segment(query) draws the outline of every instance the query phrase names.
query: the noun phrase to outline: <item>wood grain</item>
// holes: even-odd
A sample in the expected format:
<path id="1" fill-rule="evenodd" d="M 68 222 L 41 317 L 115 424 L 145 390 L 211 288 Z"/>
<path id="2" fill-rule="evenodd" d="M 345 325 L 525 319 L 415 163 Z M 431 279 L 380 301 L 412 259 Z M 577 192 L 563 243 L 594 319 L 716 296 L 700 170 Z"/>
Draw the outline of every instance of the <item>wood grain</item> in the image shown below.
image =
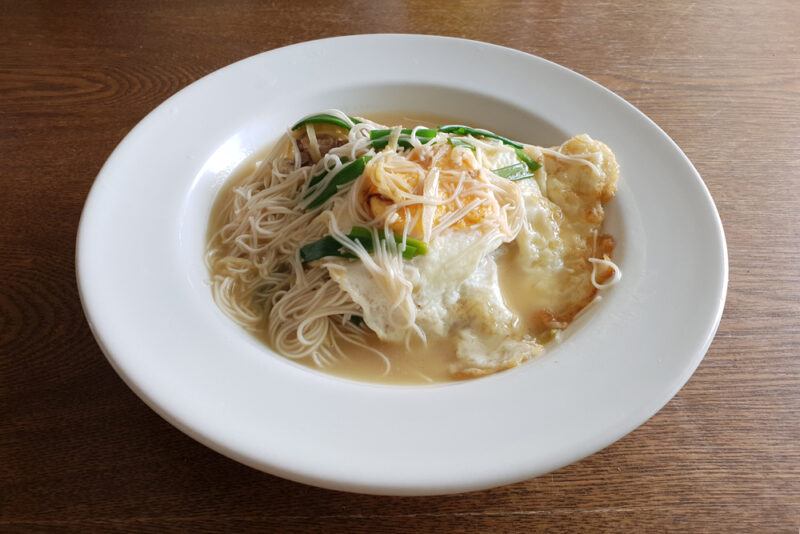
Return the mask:
<path id="1" fill-rule="evenodd" d="M 373 2 L 16 2 L 0 2 L 0 400 L 0 531 L 198 531 L 241 530 L 387 532 L 422 531 L 648 531 L 797 532 L 800 525 L 800 31 L 800 4 L 792 0 L 753 2 L 517 2 L 483 1 L 379 3 Z M 251 470 L 206 449 L 171 427 L 139 401 L 106 363 L 82 315 L 74 277 L 74 241 L 81 208 L 94 177 L 116 143 L 153 107 L 192 81 L 237 59 L 287 44 L 326 36 L 368 32 L 435 33 L 488 41 L 534 53 L 577 70 L 616 91 L 657 121 L 685 151 L 703 176 L 721 212 L 730 251 L 730 292 L 720 330 L 703 364 L 685 388 L 651 421 L 609 448 L 575 465 L 527 482 L 479 493 L 431 498 L 387 498 L 336 493 L 292 483 Z"/>

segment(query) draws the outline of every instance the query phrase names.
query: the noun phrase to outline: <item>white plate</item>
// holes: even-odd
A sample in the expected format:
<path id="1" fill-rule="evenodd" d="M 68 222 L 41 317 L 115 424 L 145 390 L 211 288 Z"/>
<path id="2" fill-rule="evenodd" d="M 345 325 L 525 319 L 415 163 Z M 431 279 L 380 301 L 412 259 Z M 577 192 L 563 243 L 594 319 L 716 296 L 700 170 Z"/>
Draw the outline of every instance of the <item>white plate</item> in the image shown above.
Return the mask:
<path id="1" fill-rule="evenodd" d="M 710 195 L 691 163 L 667 135 L 639 111 L 603 87 L 567 69 L 526 53 L 478 42 L 429 36 L 365 35 L 308 42 L 260 54 L 217 71 L 179 92 L 147 116 L 118 146 L 99 174 L 85 206 L 78 236 L 78 279 L 85 311 L 100 346 L 128 385 L 164 418 L 200 442 L 240 462 L 283 477 L 328 488 L 382 494 L 435 494 L 481 489 L 533 477 L 585 457 L 627 434 L 658 411 L 692 375 L 712 340 L 722 312 L 727 284 L 727 255 L 722 226 Z M 609 207 L 609 230 L 616 236 L 623 279 L 569 329 L 567 339 L 538 360 L 490 377 L 453 384 L 428 386 L 382 386 L 338 379 L 289 362 L 253 340 L 219 311 L 211 299 L 203 257 L 207 219 L 215 193 L 231 170 L 248 155 L 278 139 L 287 125 L 306 113 L 336 107 L 355 113 L 400 110 L 457 117 L 527 142 L 551 145 L 583 131 L 609 144 L 618 156 L 622 174 L 618 196 Z"/>

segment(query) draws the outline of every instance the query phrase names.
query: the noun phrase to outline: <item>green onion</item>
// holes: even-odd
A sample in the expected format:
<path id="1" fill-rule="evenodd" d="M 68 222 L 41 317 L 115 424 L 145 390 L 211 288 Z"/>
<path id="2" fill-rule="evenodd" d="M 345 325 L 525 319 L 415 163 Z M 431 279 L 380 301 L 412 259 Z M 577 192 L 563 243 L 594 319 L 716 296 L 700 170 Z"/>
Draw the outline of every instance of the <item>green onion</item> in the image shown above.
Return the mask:
<path id="1" fill-rule="evenodd" d="M 300 256 L 303 263 L 329 256 L 341 256 L 341 244 L 329 235 L 319 240 L 303 246 L 300 250 Z"/>
<path id="2" fill-rule="evenodd" d="M 406 247 L 412 247 L 417 250 L 419 255 L 425 255 L 428 251 L 427 243 L 407 236 L 406 239 Z M 396 243 L 401 244 L 402 242 L 402 236 L 395 235 L 395 239 Z"/>
<path id="3" fill-rule="evenodd" d="M 427 254 L 427 244 L 423 242 L 407 236 L 406 241 L 406 245 L 403 251 L 404 258 L 409 259 L 417 255 Z M 372 252 L 372 232 L 366 228 L 354 226 L 348 235 L 352 239 L 356 239 L 360 241 L 368 251 Z M 395 234 L 393 237 L 398 245 L 402 244 L 402 236 Z"/>
<path id="4" fill-rule="evenodd" d="M 351 126 L 344 120 L 336 116 L 328 114 L 317 114 L 305 118 L 296 123 L 291 129 L 294 131 L 307 124 L 329 124 L 337 126 L 350 131 Z M 348 117 L 352 122 L 357 124 L 362 122 L 352 117 Z"/>
<path id="5" fill-rule="evenodd" d="M 320 182 L 327 174 L 329 171 L 326 170 L 321 173 L 315 176 L 313 176 L 309 182 L 309 187 L 313 186 Z"/>
<path id="6" fill-rule="evenodd" d="M 416 256 L 422 254 L 417 248 L 407 243 L 405 247 L 402 252 L 403 258 L 406 259 L 411 259 Z"/>
<path id="7" fill-rule="evenodd" d="M 330 171 L 324 170 L 320 174 L 313 176 L 309 182 L 309 187 L 313 186 L 320 182 L 328 173 Z M 349 160 L 348 158 L 344 157 L 340 159 L 342 164 L 346 164 Z"/>
<path id="8" fill-rule="evenodd" d="M 382 137 L 371 142 L 372 147 L 377 150 L 381 150 L 388 145 L 388 137 Z M 400 137 L 398 140 L 398 146 L 405 148 L 414 148 L 414 145 L 410 142 L 410 137 Z M 426 144 L 430 142 L 433 138 L 432 137 L 426 138 L 420 137 L 416 137 L 422 144 Z"/>
<path id="9" fill-rule="evenodd" d="M 421 138 L 431 138 L 436 136 L 438 132 L 436 129 L 421 128 L 416 131 L 416 137 Z M 388 137 L 392 131 L 391 129 L 376 129 L 370 131 L 370 138 L 373 140 L 383 137 Z M 400 134 L 410 136 L 413 130 L 411 129 L 402 129 Z"/>
<path id="10" fill-rule="evenodd" d="M 538 162 L 533 159 L 521 148 L 516 148 L 515 152 L 519 160 L 525 164 L 531 172 L 534 172 L 542 166 Z"/>
<path id="11" fill-rule="evenodd" d="M 533 175 L 524 163 L 519 163 L 513 165 L 493 170 L 492 172 L 501 177 L 512 181 L 516 181 L 533 177 Z"/>
<path id="12" fill-rule="evenodd" d="M 381 150 L 387 146 L 392 129 L 377 129 L 370 132 L 371 144 L 374 149 Z M 419 128 L 414 136 L 423 144 L 429 143 L 438 133 L 437 129 Z M 401 129 L 401 135 L 398 139 L 398 145 L 404 148 L 413 148 L 411 141 L 411 134 L 414 129 Z"/>
<path id="13" fill-rule="evenodd" d="M 307 209 L 313 209 L 320 206 L 336 194 L 341 186 L 353 181 L 363 174 L 366 165 L 372 156 L 362 156 L 351 162 L 344 165 L 332 179 L 327 186 L 307 207 Z M 316 181 L 318 182 L 323 179 L 320 178 Z M 312 181 L 317 178 L 315 176 Z"/>
<path id="14" fill-rule="evenodd" d="M 489 131 L 488 130 L 478 129 L 463 125 L 445 125 L 438 128 L 442 132 L 455 134 L 463 136 L 470 135 L 474 137 L 484 137 L 499 140 L 503 143 L 518 148 L 523 148 L 523 145 L 517 142 Z"/>
<path id="15" fill-rule="evenodd" d="M 351 239 L 355 239 L 368 240 L 371 245 L 372 237 L 372 232 L 368 228 L 353 226 L 348 236 Z"/>
<path id="16" fill-rule="evenodd" d="M 477 148 L 475 146 L 467 141 L 463 138 L 455 137 L 449 137 L 448 142 L 454 147 L 458 146 L 462 146 L 468 148 L 474 152 Z"/>
<path id="17" fill-rule="evenodd" d="M 342 245 L 333 236 L 327 236 L 300 248 L 301 261 L 304 263 L 327 257 L 354 257 L 351 253 L 342 251 Z M 373 242 L 372 233 L 369 229 L 361 227 L 353 227 L 347 237 L 362 244 L 368 252 L 373 252 Z M 422 255 L 427 253 L 427 244 L 412 238 L 407 238 L 402 254 L 405 259 L 410 259 L 418 255 Z M 402 243 L 402 236 L 393 236 L 398 245 Z"/>

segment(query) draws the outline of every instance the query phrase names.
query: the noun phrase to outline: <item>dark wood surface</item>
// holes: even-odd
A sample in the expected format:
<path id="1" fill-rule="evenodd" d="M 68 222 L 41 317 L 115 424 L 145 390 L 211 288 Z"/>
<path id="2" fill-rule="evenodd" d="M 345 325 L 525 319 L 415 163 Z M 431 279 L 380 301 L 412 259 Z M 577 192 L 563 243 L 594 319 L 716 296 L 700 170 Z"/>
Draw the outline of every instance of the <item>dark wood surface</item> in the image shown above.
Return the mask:
<path id="1" fill-rule="evenodd" d="M 5 0 L 0 3 L 0 531 L 111 530 L 129 531 L 273 529 L 279 531 L 511 531 L 546 530 L 621 531 L 797 532 L 800 525 L 800 84 L 800 6 L 795 0 L 752 2 L 502 2 L 498 1 L 326 2 L 28 2 Z M 235 60 L 283 45 L 326 36 L 371 32 L 436 33 L 489 41 L 543 56 L 591 77 L 626 98 L 660 124 L 686 152 L 705 179 L 721 213 L 730 251 L 730 291 L 720 330 L 706 358 L 687 386 L 653 419 L 611 447 L 572 466 L 528 482 L 471 494 L 430 498 L 392 498 L 345 494 L 299 485 L 246 468 L 192 441 L 151 412 L 118 378 L 95 343 L 82 314 L 74 276 L 74 243 L 81 208 L 94 177 L 111 150 L 146 113 L 183 86 Z"/>

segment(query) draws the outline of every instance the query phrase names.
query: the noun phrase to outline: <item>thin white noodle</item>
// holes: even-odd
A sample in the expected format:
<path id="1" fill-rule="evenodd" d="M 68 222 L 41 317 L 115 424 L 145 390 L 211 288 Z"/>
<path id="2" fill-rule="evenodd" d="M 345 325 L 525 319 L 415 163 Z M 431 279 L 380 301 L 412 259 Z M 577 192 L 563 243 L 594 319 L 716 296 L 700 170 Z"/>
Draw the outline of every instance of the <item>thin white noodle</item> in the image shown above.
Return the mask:
<path id="1" fill-rule="evenodd" d="M 622 276 L 621 271 L 617 265 L 608 258 L 608 255 L 603 258 L 588 258 L 588 260 L 593 266 L 591 277 L 591 281 L 594 287 L 600 290 L 606 289 L 614 285 L 620 281 Z M 599 265 L 610 269 L 613 271 L 613 275 L 611 279 L 601 284 L 597 280 L 597 269 Z"/>
<path id="2" fill-rule="evenodd" d="M 314 125 L 308 122 L 305 126 L 306 131 L 309 142 L 309 150 L 313 161 L 315 162 L 319 161 L 322 157 L 320 153 L 318 140 L 316 136 L 316 131 Z"/>
<path id="3" fill-rule="evenodd" d="M 409 142 L 413 148 L 418 148 L 422 147 L 422 143 L 417 137 L 417 131 L 425 127 L 418 125 L 413 128 L 409 136 Z"/>
<path id="4" fill-rule="evenodd" d="M 580 157 L 583 155 L 567 155 L 552 149 L 546 148 L 540 148 L 541 152 L 554 158 L 581 164 L 588 166 L 596 176 L 605 176 L 605 172 L 594 163 L 590 161 L 585 157 Z"/>
<path id="5" fill-rule="evenodd" d="M 586 313 L 589 308 L 596 303 L 602 300 L 602 296 L 600 294 L 596 294 L 580 311 L 574 315 L 572 320 L 573 322 L 577 320 Z"/>
<path id="6" fill-rule="evenodd" d="M 314 116 L 322 114 L 326 114 L 334 116 L 342 120 L 351 127 L 355 124 L 350 117 L 346 114 L 340 110 L 336 109 L 327 109 L 322 111 L 309 114 L 305 116 L 298 122 L 302 122 L 302 121 Z"/>

